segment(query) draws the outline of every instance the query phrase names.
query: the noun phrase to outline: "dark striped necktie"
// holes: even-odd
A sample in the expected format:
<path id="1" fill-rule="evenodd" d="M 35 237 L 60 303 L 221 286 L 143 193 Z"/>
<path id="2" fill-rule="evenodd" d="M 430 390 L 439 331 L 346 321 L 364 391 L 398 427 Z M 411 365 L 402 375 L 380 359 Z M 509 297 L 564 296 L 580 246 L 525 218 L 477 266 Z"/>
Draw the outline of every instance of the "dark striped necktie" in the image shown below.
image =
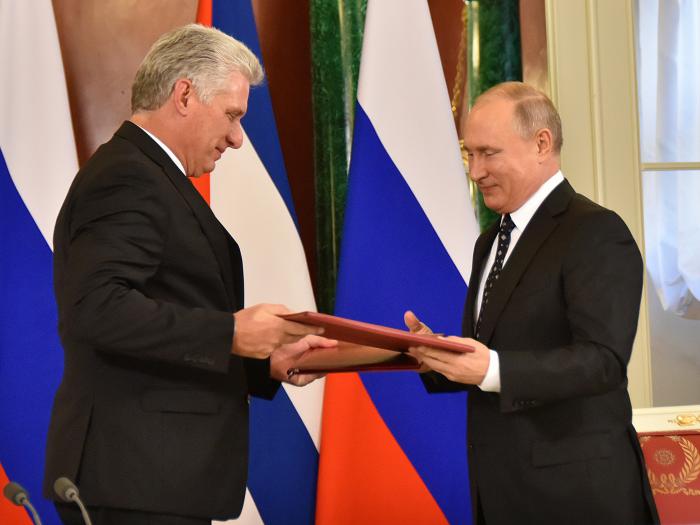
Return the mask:
<path id="1" fill-rule="evenodd" d="M 495 260 L 488 275 L 484 288 L 479 314 L 476 325 L 475 332 L 475 338 L 478 340 L 480 336 L 480 330 L 485 311 L 488 304 L 490 294 L 499 277 L 507 253 L 511 238 L 511 233 L 515 226 L 509 214 L 503 216 L 498 235 L 498 242 Z"/>

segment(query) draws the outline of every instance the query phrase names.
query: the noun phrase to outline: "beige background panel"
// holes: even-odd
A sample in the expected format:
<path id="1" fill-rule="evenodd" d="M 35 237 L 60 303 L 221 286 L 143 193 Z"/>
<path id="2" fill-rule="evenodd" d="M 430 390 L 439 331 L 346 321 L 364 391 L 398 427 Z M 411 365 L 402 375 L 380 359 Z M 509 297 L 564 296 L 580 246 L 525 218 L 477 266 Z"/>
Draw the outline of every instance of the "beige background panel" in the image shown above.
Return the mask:
<path id="1" fill-rule="evenodd" d="M 546 93 L 550 93 L 547 51 L 547 41 L 545 7 L 545 0 L 520 0 L 519 4 L 521 36 L 521 48 L 523 81 L 538 88 Z"/>
<path id="2" fill-rule="evenodd" d="M 80 165 L 86 160 L 98 146 L 108 140 L 122 121 L 130 116 L 130 88 L 136 69 L 152 44 L 163 32 L 195 20 L 197 0 L 151 0 L 147 2 L 131 0 L 53 0 L 67 83 Z"/>
<path id="3" fill-rule="evenodd" d="M 562 157 L 563 171 L 578 191 L 620 214 L 630 228 L 643 252 L 642 198 L 639 174 L 638 127 L 633 37 L 632 0 L 546 0 L 549 67 L 552 98 L 559 109 L 563 122 L 565 142 Z M 634 349 L 628 371 L 630 396 L 635 407 L 647 407 L 653 404 L 646 293 L 643 293 L 639 324 Z"/>

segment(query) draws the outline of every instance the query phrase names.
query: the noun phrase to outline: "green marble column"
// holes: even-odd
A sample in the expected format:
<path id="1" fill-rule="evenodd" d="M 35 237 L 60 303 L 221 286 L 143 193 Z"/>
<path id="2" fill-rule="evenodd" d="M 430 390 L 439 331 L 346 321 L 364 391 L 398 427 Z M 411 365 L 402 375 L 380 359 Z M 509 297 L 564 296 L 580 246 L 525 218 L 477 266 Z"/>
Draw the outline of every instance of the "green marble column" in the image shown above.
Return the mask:
<path id="1" fill-rule="evenodd" d="M 339 251 L 347 184 L 347 175 L 354 116 L 357 82 L 367 0 L 310 0 L 313 111 L 314 123 L 314 154 L 316 193 L 317 249 L 318 269 L 316 295 L 318 311 L 333 312 Z"/>
<path id="2" fill-rule="evenodd" d="M 469 0 L 468 5 L 468 80 L 471 105 L 479 94 L 498 83 L 509 80 L 522 80 L 519 10 L 519 0 Z M 476 194 L 477 217 L 482 231 L 490 226 L 499 216 L 485 206 L 482 194 L 473 188 Z"/>

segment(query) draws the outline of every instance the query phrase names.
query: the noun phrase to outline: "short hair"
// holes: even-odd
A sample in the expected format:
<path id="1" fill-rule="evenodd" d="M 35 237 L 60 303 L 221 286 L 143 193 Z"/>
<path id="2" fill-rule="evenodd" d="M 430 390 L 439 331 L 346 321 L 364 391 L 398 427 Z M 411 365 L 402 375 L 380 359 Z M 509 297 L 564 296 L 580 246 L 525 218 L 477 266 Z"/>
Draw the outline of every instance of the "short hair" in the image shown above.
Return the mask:
<path id="1" fill-rule="evenodd" d="M 545 128 L 549 129 L 552 135 L 554 152 L 559 153 L 563 145 L 563 136 L 560 115 L 549 97 L 537 89 L 523 82 L 511 81 L 498 84 L 487 90 L 476 99 L 475 106 L 480 102 L 492 98 L 502 98 L 515 102 L 514 115 L 514 126 L 517 133 L 524 139 L 532 138 L 538 130 Z"/>
<path id="2" fill-rule="evenodd" d="M 223 90 L 231 73 L 240 72 L 252 86 L 261 84 L 265 75 L 258 59 L 243 43 L 216 29 L 196 24 L 188 24 L 165 33 L 154 43 L 139 67 L 132 86 L 131 104 L 132 112 L 155 110 L 161 107 L 171 94 L 177 79 L 186 78 L 191 81 L 197 94 L 204 103 L 208 103 L 215 94 Z"/>

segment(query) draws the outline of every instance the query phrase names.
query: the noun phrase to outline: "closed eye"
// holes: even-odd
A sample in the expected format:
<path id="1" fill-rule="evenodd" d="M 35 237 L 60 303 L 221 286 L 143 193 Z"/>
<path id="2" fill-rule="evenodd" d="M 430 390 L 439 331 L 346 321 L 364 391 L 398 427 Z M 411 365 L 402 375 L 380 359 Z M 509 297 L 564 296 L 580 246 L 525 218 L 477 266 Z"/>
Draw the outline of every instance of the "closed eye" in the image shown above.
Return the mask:
<path id="1" fill-rule="evenodd" d="M 468 151 L 467 154 L 468 159 L 472 159 L 476 156 L 477 157 L 491 157 L 501 152 L 501 150 L 497 149 L 477 149 L 476 152 Z"/>
<path id="2" fill-rule="evenodd" d="M 243 115 L 243 111 L 227 111 L 226 114 L 230 122 L 234 122 L 241 119 Z"/>

